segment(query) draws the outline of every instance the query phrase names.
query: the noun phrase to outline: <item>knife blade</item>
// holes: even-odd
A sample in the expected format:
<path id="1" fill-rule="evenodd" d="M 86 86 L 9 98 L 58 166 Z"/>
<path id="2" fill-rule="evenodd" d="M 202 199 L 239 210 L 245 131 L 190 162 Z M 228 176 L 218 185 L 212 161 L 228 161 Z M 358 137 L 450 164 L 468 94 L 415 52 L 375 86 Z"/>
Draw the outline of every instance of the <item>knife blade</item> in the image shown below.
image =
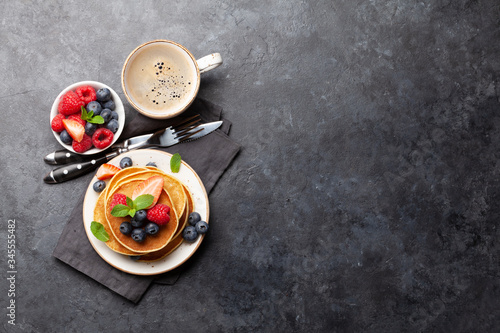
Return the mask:
<path id="1" fill-rule="evenodd" d="M 54 164 L 60 164 L 67 160 L 76 162 L 59 167 L 49 172 L 44 178 L 44 182 L 50 184 L 55 184 L 64 182 L 78 177 L 94 170 L 103 164 L 122 153 L 132 150 L 149 147 L 166 147 L 171 146 L 177 143 L 167 142 L 164 140 L 158 140 L 167 129 L 163 129 L 155 133 L 144 135 L 128 139 L 114 146 L 112 151 L 107 153 L 102 153 L 98 155 L 79 155 L 65 150 L 57 151 L 46 156 Z M 182 142 L 189 142 L 200 138 L 214 131 L 222 125 L 222 121 L 207 123 L 197 126 L 195 133 L 189 136 L 189 138 Z"/>

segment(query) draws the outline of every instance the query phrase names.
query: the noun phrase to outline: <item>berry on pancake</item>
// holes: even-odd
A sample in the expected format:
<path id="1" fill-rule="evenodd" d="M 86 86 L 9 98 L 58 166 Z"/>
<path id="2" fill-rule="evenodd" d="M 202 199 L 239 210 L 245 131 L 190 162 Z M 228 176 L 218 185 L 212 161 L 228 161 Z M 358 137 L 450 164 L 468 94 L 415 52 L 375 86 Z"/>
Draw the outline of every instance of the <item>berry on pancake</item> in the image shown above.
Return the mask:
<path id="1" fill-rule="evenodd" d="M 169 211 L 170 213 L 170 208 L 168 205 L 162 204 L 156 204 L 155 206 L 147 211 L 147 218 L 148 220 L 157 224 L 160 226 L 167 224 L 170 220 Z"/>
<path id="2" fill-rule="evenodd" d="M 110 205 L 110 210 L 111 210 L 118 204 L 127 205 L 126 195 L 119 193 L 115 193 L 112 198 Z"/>
<path id="3" fill-rule="evenodd" d="M 153 207 L 157 202 L 161 194 L 163 188 L 164 180 L 163 176 L 156 175 L 158 176 L 153 176 L 145 180 L 141 183 L 137 185 L 132 194 L 132 200 L 134 200 L 141 195 L 146 194 L 151 194 L 154 198 L 153 202 L 148 208 Z"/>

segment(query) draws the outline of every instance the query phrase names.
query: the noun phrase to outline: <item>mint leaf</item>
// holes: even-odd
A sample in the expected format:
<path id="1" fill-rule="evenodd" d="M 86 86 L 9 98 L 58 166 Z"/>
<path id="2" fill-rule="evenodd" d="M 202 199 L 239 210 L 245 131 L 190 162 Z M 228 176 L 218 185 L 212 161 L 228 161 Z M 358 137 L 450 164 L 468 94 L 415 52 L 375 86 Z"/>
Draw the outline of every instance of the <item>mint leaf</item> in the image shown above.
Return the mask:
<path id="1" fill-rule="evenodd" d="M 131 208 L 125 205 L 121 204 L 118 204 L 114 206 L 111 212 L 111 215 L 117 217 L 124 217 L 128 215 L 131 209 Z"/>
<path id="2" fill-rule="evenodd" d="M 85 109 L 82 105 L 81 108 L 81 119 L 86 120 L 87 120 L 88 116 L 88 114 L 86 108 Z"/>
<path id="3" fill-rule="evenodd" d="M 150 206 L 153 202 L 154 200 L 154 196 L 150 194 L 145 194 L 138 196 L 134 201 L 134 207 L 136 210 L 140 210 L 145 209 Z"/>
<path id="4" fill-rule="evenodd" d="M 131 198 L 130 199 L 127 195 L 126 199 L 126 203 L 128 207 L 133 208 L 134 208 L 134 203 Z"/>
<path id="5" fill-rule="evenodd" d="M 93 111 L 87 112 L 87 111 L 82 105 L 81 107 L 81 111 L 82 111 L 81 115 L 81 119 L 82 119 L 88 122 L 96 124 L 102 124 L 104 123 L 104 119 L 99 115 L 94 115 Z"/>
<path id="6" fill-rule="evenodd" d="M 104 119 L 99 115 L 95 116 L 91 117 L 93 118 L 87 120 L 87 122 L 93 123 L 96 124 L 104 124 Z"/>
<path id="7" fill-rule="evenodd" d="M 92 221 L 90 227 L 91 231 L 96 238 L 101 241 L 106 242 L 109 240 L 109 236 L 104 227 L 101 223 L 94 221 Z"/>
<path id="8" fill-rule="evenodd" d="M 172 172 L 174 173 L 178 173 L 180 168 L 181 162 L 181 157 L 179 153 L 175 153 L 172 157 L 170 161 L 170 167 Z"/>
<path id="9" fill-rule="evenodd" d="M 134 208 L 133 208 L 129 210 L 128 214 L 130 217 L 134 217 L 135 213 L 136 213 L 136 209 Z"/>

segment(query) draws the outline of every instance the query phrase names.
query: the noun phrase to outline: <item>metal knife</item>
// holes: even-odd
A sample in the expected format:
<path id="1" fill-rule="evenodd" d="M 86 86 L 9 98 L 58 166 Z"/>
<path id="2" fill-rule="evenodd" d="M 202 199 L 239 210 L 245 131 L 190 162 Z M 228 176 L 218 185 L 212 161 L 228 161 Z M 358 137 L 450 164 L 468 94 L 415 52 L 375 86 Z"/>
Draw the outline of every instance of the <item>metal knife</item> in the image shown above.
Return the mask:
<path id="1" fill-rule="evenodd" d="M 198 125 L 195 129 L 185 140 L 179 141 L 173 140 L 171 136 L 172 134 L 169 128 L 163 129 L 152 134 L 143 135 L 131 138 L 113 146 L 111 151 L 106 153 L 101 153 L 97 155 L 81 155 L 70 152 L 66 150 L 57 151 L 46 156 L 44 160 L 50 164 L 58 164 L 67 163 L 67 161 L 73 161 L 74 163 L 61 166 L 49 172 L 44 178 L 44 183 L 53 184 L 61 183 L 88 173 L 96 169 L 101 165 L 124 152 L 141 148 L 152 147 L 168 147 L 178 143 L 191 141 L 202 137 L 214 131 L 222 125 L 222 121 L 217 121 Z"/>

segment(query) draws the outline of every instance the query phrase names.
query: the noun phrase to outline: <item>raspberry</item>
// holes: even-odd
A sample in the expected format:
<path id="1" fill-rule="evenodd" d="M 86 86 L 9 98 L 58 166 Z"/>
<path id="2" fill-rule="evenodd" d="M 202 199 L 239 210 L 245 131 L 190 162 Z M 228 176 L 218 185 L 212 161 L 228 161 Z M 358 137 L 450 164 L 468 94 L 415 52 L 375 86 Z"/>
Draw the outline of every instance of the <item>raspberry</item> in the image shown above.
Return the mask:
<path id="1" fill-rule="evenodd" d="M 98 128 L 94 133 L 92 137 L 92 142 L 95 147 L 99 149 L 103 149 L 107 147 L 112 143 L 114 135 L 113 132 L 106 128 Z"/>
<path id="2" fill-rule="evenodd" d="M 164 204 L 156 204 L 155 206 L 147 211 L 147 218 L 148 220 L 157 224 L 161 226 L 167 224 L 170 220 L 169 214 L 170 210 L 170 207 Z"/>
<path id="3" fill-rule="evenodd" d="M 65 128 L 64 128 L 62 120 L 65 119 L 65 116 L 61 114 L 57 114 L 52 120 L 51 125 L 52 130 L 58 133 L 62 132 Z"/>
<path id="4" fill-rule="evenodd" d="M 112 198 L 110 205 L 110 209 L 111 211 L 114 207 L 114 206 L 118 204 L 127 205 L 126 200 L 126 195 L 119 193 L 115 193 Z"/>
<path id="5" fill-rule="evenodd" d="M 76 93 L 72 91 L 68 91 L 67 93 L 63 95 L 58 106 L 58 112 L 66 116 L 73 114 L 81 111 L 81 107 L 85 105 L 84 103 Z"/>
<path id="6" fill-rule="evenodd" d="M 85 127 L 86 123 L 86 121 L 81 118 L 81 114 L 73 114 L 67 117 L 69 118 L 66 119 L 71 119 L 76 121 L 81 124 L 81 125 Z"/>
<path id="7" fill-rule="evenodd" d="M 90 137 L 90 136 L 86 135 L 85 133 L 81 141 L 79 142 L 78 142 L 75 140 L 73 140 L 72 146 L 76 153 L 82 153 L 88 150 L 92 147 L 92 141 Z"/>
<path id="8" fill-rule="evenodd" d="M 75 92 L 84 103 L 85 105 L 91 102 L 96 100 L 96 93 L 94 88 L 90 86 L 81 86 L 76 89 Z"/>

